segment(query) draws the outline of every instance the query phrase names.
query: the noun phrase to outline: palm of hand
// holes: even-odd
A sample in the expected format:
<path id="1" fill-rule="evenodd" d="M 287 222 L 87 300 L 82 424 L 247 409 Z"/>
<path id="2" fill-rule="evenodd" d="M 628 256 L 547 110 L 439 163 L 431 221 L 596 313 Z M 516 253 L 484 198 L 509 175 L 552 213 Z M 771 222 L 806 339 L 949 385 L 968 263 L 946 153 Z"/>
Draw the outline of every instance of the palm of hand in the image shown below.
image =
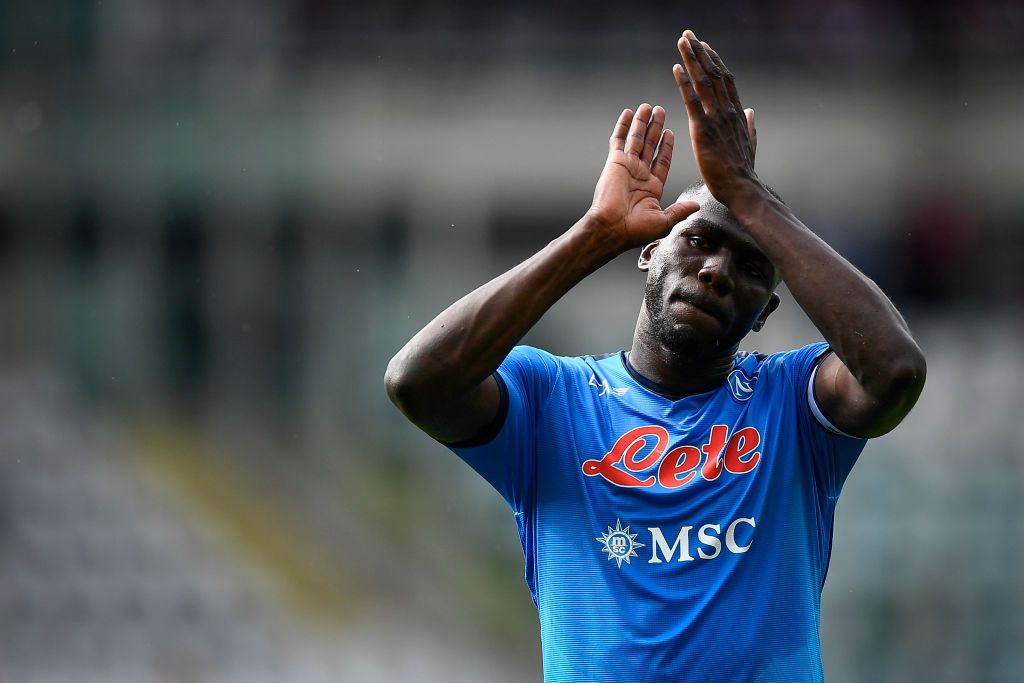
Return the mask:
<path id="1" fill-rule="evenodd" d="M 598 182 L 590 214 L 612 237 L 626 248 L 644 245 L 665 235 L 675 223 L 697 208 L 697 206 L 674 204 L 662 211 L 661 200 L 671 162 L 674 139 L 672 131 L 663 129 L 665 114 L 664 108 L 642 104 L 635 115 L 627 109 L 620 116 L 609 142 L 609 152 L 604 169 Z"/>
<path id="2" fill-rule="evenodd" d="M 636 156 L 613 150 L 610 154 L 595 193 L 593 208 L 594 215 L 603 223 L 619 230 L 621 238 L 630 245 L 642 245 L 663 235 L 666 219 L 660 203 L 665 184 L 652 174 L 649 165 L 645 164 Z"/>

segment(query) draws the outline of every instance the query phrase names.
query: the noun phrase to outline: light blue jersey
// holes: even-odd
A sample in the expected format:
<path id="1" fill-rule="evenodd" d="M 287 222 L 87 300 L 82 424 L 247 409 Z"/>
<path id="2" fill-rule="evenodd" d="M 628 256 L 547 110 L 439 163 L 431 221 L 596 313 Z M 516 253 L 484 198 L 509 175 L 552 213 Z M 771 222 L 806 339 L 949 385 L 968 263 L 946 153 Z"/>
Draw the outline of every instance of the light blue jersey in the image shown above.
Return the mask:
<path id="1" fill-rule="evenodd" d="M 818 342 L 790 352 L 768 355 L 740 354 L 726 382 L 713 391 L 676 399 L 632 369 L 624 352 L 603 357 L 557 357 L 532 347 L 516 346 L 496 373 L 502 393 L 501 419 L 475 443 L 450 447 L 501 493 L 515 512 L 526 560 L 526 579 L 539 611 L 545 681 L 769 682 L 802 683 L 823 680 L 819 639 L 820 595 L 829 562 L 835 506 L 843 483 L 866 442 L 840 433 L 820 412 L 813 396 L 813 372 L 829 347 Z"/>

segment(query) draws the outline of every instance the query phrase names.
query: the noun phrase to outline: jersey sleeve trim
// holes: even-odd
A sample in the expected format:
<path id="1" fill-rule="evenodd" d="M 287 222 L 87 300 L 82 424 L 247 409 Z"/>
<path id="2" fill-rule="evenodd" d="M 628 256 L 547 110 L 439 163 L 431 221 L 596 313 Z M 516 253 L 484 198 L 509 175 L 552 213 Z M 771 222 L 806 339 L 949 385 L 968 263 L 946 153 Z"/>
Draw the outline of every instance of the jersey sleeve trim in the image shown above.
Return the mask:
<path id="1" fill-rule="evenodd" d="M 832 351 L 827 348 L 818 358 L 812 371 L 808 382 L 807 391 L 807 399 L 810 410 L 819 425 L 828 431 L 839 436 L 855 439 L 859 438 L 845 432 L 837 427 L 826 417 L 819 404 L 814 391 L 814 385 L 817 371 L 825 357 Z"/>
<path id="2" fill-rule="evenodd" d="M 492 441 L 500 432 L 503 427 L 507 417 L 509 408 L 509 398 L 507 384 L 499 372 L 495 371 L 492 375 L 496 381 L 499 391 L 499 408 L 495 416 L 489 424 L 478 434 L 465 440 L 456 442 L 440 442 L 450 448 L 470 448 L 484 445 Z"/>

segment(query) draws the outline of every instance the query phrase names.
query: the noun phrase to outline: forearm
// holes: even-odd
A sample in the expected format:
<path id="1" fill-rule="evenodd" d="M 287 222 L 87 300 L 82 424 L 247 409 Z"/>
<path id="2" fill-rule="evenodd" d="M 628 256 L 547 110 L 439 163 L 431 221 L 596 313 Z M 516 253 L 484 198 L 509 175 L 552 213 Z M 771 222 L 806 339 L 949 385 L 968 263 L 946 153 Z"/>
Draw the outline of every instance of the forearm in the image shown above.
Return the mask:
<path id="1" fill-rule="evenodd" d="M 852 374 L 868 393 L 881 398 L 903 379 L 910 380 L 923 364 L 923 357 L 902 317 L 880 288 L 798 220 L 789 208 L 770 195 L 762 185 L 753 182 L 729 204 L 729 208 L 779 271 L 792 295 Z"/>
<path id="2" fill-rule="evenodd" d="M 607 158 L 595 190 L 594 201 L 585 216 L 566 232 L 525 262 L 465 296 L 436 317 L 399 351 L 389 364 L 384 380 L 389 397 L 408 418 L 436 437 L 451 442 L 471 437 L 491 421 L 500 408 L 500 388 L 490 377 L 520 339 L 552 305 L 581 280 L 628 248 L 643 246 L 665 236 L 675 224 L 700 207 L 694 202 L 677 202 L 662 210 L 660 204 L 672 157 L 674 134 L 664 128 L 665 109 L 644 103 L 634 112 L 624 109 L 613 127 Z"/>
<path id="3" fill-rule="evenodd" d="M 524 262 L 475 290 L 450 306 L 430 322 L 405 345 L 394 358 L 388 368 L 389 385 L 400 385 L 407 404 L 423 401 L 440 402 L 453 401 L 473 390 L 496 369 L 515 345 L 554 303 L 584 278 L 622 252 L 621 246 L 614 243 L 593 226 L 588 215 Z"/>

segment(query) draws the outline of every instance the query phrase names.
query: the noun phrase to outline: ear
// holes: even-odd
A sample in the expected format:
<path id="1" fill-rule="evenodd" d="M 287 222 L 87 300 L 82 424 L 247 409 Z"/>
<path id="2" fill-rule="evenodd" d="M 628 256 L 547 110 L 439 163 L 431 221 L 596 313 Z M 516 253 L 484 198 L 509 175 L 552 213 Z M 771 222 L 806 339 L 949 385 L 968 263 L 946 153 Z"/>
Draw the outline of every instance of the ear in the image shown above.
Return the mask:
<path id="1" fill-rule="evenodd" d="M 638 269 L 645 272 L 648 271 L 655 252 L 662 239 L 658 239 L 644 247 L 638 259 Z"/>
<path id="2" fill-rule="evenodd" d="M 780 306 L 780 298 L 778 295 L 773 293 L 771 296 L 769 301 L 759 315 L 754 324 L 752 329 L 756 332 L 761 330 L 764 326 L 767 319 L 770 314 Z"/>

